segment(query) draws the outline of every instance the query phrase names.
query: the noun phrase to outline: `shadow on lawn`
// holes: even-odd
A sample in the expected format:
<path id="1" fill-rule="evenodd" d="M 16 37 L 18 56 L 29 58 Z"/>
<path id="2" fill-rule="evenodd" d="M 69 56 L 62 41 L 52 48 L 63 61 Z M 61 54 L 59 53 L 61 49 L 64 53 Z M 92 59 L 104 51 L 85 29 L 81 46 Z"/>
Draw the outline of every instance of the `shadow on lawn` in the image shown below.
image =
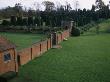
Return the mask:
<path id="1" fill-rule="evenodd" d="M 18 76 L 8 81 L 9 82 L 40 82 L 41 76 L 41 74 L 39 72 L 34 78 L 33 80 L 33 77 L 32 77 L 28 74 L 22 76 L 18 75 Z M 37 78 L 36 79 L 36 77 L 37 77 Z M 35 81 L 36 80 L 38 81 Z"/>
<path id="2" fill-rule="evenodd" d="M 9 81 L 8 82 L 14 81 L 12 82 L 35 82 L 32 78 L 28 77 L 20 78 L 21 77 L 17 77 Z"/>
<path id="3" fill-rule="evenodd" d="M 100 34 L 91 33 L 89 34 L 83 34 L 80 36 L 96 36 Z"/>
<path id="4" fill-rule="evenodd" d="M 90 32 L 82 34 L 80 35 L 83 36 L 96 36 L 105 34 L 109 34 L 108 33 L 101 31 L 97 34 L 96 32 Z"/>

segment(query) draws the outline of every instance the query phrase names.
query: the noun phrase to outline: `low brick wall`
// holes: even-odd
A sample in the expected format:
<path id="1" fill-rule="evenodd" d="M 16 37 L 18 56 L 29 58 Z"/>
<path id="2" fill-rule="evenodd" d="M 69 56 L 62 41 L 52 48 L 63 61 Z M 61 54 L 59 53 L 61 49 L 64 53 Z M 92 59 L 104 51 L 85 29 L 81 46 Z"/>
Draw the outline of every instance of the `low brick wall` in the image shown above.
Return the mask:
<path id="1" fill-rule="evenodd" d="M 15 49 L 11 48 L 13 49 L 9 49 L 3 52 L 0 52 L 0 75 L 6 73 L 10 71 L 17 72 L 18 72 L 18 66 L 15 62 L 16 56 Z M 5 53 L 10 53 L 11 59 L 11 61 L 4 61 L 4 57 L 3 59 Z M 0 80 L 0 82 L 1 82 L 1 81 Z"/>
<path id="2" fill-rule="evenodd" d="M 56 41 L 57 39 L 57 44 L 61 43 L 64 39 L 64 38 L 68 38 L 70 35 L 70 34 L 69 30 L 66 30 L 61 33 L 57 34 Z"/>
<path id="3" fill-rule="evenodd" d="M 51 39 L 49 39 L 33 44 L 32 47 L 24 49 L 18 52 L 18 62 L 19 66 L 22 65 L 26 64 L 27 63 L 31 60 L 42 55 L 44 53 L 51 48 Z"/>
<path id="4" fill-rule="evenodd" d="M 60 33 L 61 34 L 57 34 L 57 43 L 59 44 L 62 40 L 62 34 Z"/>
<path id="5" fill-rule="evenodd" d="M 40 49 L 41 51 L 40 47 L 40 43 L 35 43 L 37 44 L 32 45 L 32 59 L 33 59 L 40 56 L 41 52 Z"/>
<path id="6" fill-rule="evenodd" d="M 41 53 L 45 53 L 48 49 L 47 50 L 48 46 L 48 43 L 47 45 L 48 40 L 44 40 L 46 41 L 42 41 L 41 44 Z"/>
<path id="7" fill-rule="evenodd" d="M 67 38 L 70 36 L 70 31 L 68 30 L 66 30 L 62 32 L 62 39 Z"/>
<path id="8" fill-rule="evenodd" d="M 51 39 L 49 38 L 47 41 L 47 50 L 51 49 L 52 47 Z"/>
<path id="9" fill-rule="evenodd" d="M 24 49 L 18 52 L 18 63 L 19 65 L 23 65 L 29 62 L 32 58 L 32 48 L 27 48 L 25 49 Z"/>
<path id="10" fill-rule="evenodd" d="M 33 43 L 32 47 L 24 49 L 18 52 L 18 62 L 19 66 L 22 65 L 26 64 L 27 63 L 31 60 L 35 58 L 40 56 L 47 51 L 52 48 L 53 44 L 52 46 L 52 37 L 50 38 L 45 40 L 34 44 Z M 69 31 L 70 30 L 66 30 L 62 32 L 63 33 L 56 34 L 55 39 L 56 37 L 56 43 L 58 44 L 62 41 L 63 41 L 64 38 L 68 38 L 70 36 Z"/>

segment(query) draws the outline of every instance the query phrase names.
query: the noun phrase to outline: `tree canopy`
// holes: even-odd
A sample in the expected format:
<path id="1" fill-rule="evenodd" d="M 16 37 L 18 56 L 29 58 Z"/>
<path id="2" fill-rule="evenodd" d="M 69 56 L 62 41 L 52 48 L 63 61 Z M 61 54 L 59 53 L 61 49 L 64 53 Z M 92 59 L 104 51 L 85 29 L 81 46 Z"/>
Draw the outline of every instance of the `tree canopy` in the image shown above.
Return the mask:
<path id="1" fill-rule="evenodd" d="M 17 22 L 17 24 L 21 24 L 22 25 L 27 24 L 26 22 L 27 20 L 23 19 L 27 17 L 27 18 L 33 20 L 31 21 L 33 25 L 37 24 L 39 27 L 44 21 L 47 26 L 57 27 L 55 26 L 61 26 L 61 21 L 67 20 L 71 20 L 77 22 L 77 26 L 82 26 L 87 24 L 91 22 L 92 21 L 97 21 L 101 19 L 106 19 L 110 18 L 110 12 L 109 5 L 105 5 L 103 1 L 101 0 L 96 0 L 96 3 L 92 5 L 92 8 L 88 10 L 89 9 L 85 9 L 85 8 L 81 10 L 81 9 L 74 10 L 72 9 L 70 3 L 69 5 L 68 1 L 66 5 L 59 5 L 59 6 L 55 8 L 55 4 L 54 3 L 50 1 L 46 1 L 42 2 L 44 4 L 45 8 L 45 10 L 44 11 L 40 11 L 39 9 L 34 10 L 31 8 L 30 8 L 27 10 L 23 9 L 22 4 L 18 3 L 13 7 L 6 7 L 5 9 L 1 9 L 0 12 L 0 18 L 2 19 L 11 18 L 9 17 L 14 16 L 18 17 L 18 21 L 23 20 L 21 21 L 25 21 L 25 23 L 21 23 Z M 15 20 L 15 19 L 16 18 L 12 19 Z M 32 18 L 34 17 L 35 19 Z"/>

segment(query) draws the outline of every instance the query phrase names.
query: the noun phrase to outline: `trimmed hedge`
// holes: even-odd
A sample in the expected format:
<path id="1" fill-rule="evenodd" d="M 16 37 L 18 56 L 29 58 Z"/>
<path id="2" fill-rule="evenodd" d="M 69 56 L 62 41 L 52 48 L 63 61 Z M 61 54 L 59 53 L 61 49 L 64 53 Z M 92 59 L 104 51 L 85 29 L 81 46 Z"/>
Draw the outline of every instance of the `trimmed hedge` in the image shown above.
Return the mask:
<path id="1" fill-rule="evenodd" d="M 6 25 L 10 25 L 10 22 L 6 20 L 3 20 L 1 25 L 8 26 Z"/>
<path id="2" fill-rule="evenodd" d="M 72 30 L 71 34 L 73 35 L 71 36 L 80 36 L 80 30 L 77 28 L 73 27 Z"/>

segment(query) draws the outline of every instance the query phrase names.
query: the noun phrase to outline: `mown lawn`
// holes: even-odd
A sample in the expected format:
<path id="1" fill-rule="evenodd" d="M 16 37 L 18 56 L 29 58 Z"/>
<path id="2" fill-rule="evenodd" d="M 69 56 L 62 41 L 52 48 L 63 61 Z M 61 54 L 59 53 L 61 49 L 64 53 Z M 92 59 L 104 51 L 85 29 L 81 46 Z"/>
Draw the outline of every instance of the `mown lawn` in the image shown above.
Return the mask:
<path id="1" fill-rule="evenodd" d="M 21 67 L 20 66 L 19 72 L 19 76 L 9 82 L 110 82 L 110 34 L 107 34 L 105 33 L 97 35 L 95 33 L 93 34 L 86 34 L 79 37 L 72 37 L 68 39 L 70 40 L 61 43 L 62 47 L 61 49 L 52 49 L 47 52 L 42 56 L 36 59 Z"/>
<path id="2" fill-rule="evenodd" d="M 39 41 L 45 37 L 46 37 L 46 36 L 39 34 L 33 34 L 29 33 L 31 34 L 27 33 L 12 33 L 0 32 L 0 36 L 1 35 L 7 38 L 16 45 L 18 50 L 31 46 L 32 44 Z"/>

